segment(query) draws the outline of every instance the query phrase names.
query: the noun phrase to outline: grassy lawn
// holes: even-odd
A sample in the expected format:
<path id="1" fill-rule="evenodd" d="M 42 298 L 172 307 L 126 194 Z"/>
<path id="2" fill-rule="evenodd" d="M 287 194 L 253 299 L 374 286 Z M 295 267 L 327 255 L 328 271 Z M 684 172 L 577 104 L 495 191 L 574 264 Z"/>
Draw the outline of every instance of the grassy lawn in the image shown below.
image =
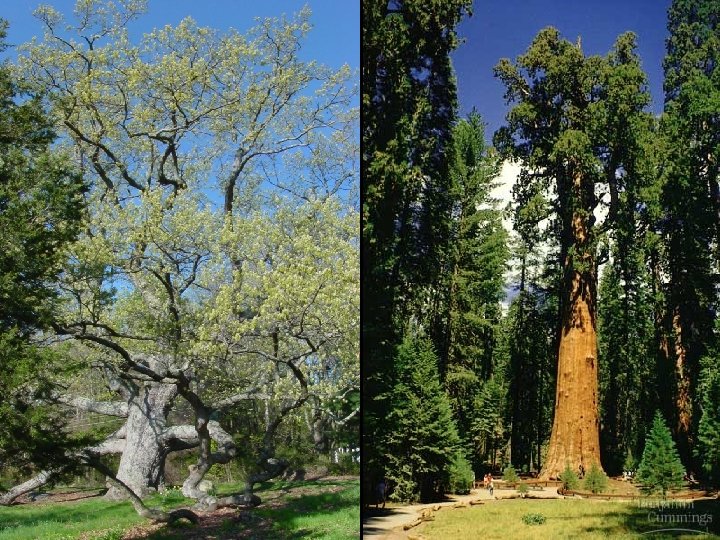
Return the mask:
<path id="1" fill-rule="evenodd" d="M 691 507 L 644 507 L 647 503 L 612 502 L 592 500 L 564 499 L 548 500 L 515 499 L 490 502 L 483 505 L 436 512 L 434 521 L 424 523 L 413 530 L 429 540 L 510 539 L 597 539 L 644 538 L 656 540 L 660 538 L 720 538 L 720 501 L 694 501 Z M 541 514 L 546 518 L 543 524 L 526 524 L 522 519 L 525 514 Z M 706 531 L 714 534 L 700 535 L 691 531 L 667 531 L 663 533 L 650 533 L 662 529 L 687 529 Z M 699 525 L 698 521 L 704 521 L 704 526 Z"/>
<path id="2" fill-rule="evenodd" d="M 7 507 L 0 507 L 0 540 L 11 540 L 48 539 L 48 540 L 75 539 L 82 532 L 97 530 L 105 530 L 114 528 L 120 530 L 144 520 L 138 516 L 129 503 L 111 502 L 99 499 L 76 502 L 45 504 L 32 504 Z"/>
<path id="3" fill-rule="evenodd" d="M 216 514 L 203 517 L 197 526 L 182 523 L 174 527 L 163 526 L 159 529 L 137 515 L 128 502 L 110 502 L 98 497 L 75 502 L 41 503 L 0 507 L 0 540 L 60 539 L 119 540 L 128 534 L 127 530 L 133 528 L 132 538 L 146 538 L 150 540 L 162 540 L 211 537 L 216 538 L 318 539 L 323 538 L 341 540 L 359 538 L 359 479 L 319 480 L 298 482 L 271 482 L 263 484 L 257 492 L 264 502 L 260 507 L 246 512 L 223 509 Z M 147 500 L 148 506 L 168 508 L 191 505 L 192 501 L 184 499 L 176 490 L 166 495 L 156 495 Z M 231 492 L 235 486 L 219 485 L 218 494 Z"/>
<path id="4" fill-rule="evenodd" d="M 258 509 L 257 514 L 273 522 L 267 538 L 297 538 L 339 540 L 359 538 L 360 508 L 360 491 L 359 482 L 355 482 L 341 491 L 327 493 L 311 494 L 294 497 L 290 496 L 285 504 L 271 508 Z"/>

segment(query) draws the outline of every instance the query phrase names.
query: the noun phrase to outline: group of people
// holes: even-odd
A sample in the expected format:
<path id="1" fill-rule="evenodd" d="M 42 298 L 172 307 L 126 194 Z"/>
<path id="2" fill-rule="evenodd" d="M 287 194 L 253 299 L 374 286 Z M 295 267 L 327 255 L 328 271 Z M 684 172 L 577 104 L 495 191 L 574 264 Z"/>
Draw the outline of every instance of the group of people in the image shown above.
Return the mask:
<path id="1" fill-rule="evenodd" d="M 385 508 L 386 499 L 388 488 L 387 480 L 383 478 L 375 485 L 375 492 L 376 508 L 379 508 L 382 503 L 382 508 Z M 483 487 L 488 490 L 491 497 L 494 493 L 494 482 L 492 473 L 488 473 L 484 475 L 483 483 Z"/>
<path id="2" fill-rule="evenodd" d="M 484 477 L 483 485 L 485 489 L 487 489 L 491 497 L 492 495 L 493 497 L 494 487 L 494 483 L 492 473 L 487 473 Z"/>

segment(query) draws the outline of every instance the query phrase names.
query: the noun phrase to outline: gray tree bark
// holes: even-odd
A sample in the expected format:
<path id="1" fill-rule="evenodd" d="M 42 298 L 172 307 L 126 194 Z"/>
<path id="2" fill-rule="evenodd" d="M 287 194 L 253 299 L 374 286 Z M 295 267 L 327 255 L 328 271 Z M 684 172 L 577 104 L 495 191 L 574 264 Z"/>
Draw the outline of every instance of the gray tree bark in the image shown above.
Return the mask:
<path id="1" fill-rule="evenodd" d="M 55 469 L 43 470 L 30 479 L 14 487 L 7 492 L 0 495 L 0 505 L 10 505 L 19 497 L 37 489 L 50 482 L 53 478 L 62 473 L 65 469 L 63 466 Z M 97 458 L 104 455 L 121 453 L 125 450 L 124 429 L 121 429 L 96 446 L 87 448 L 79 454 Z"/>
<path id="2" fill-rule="evenodd" d="M 125 425 L 125 450 L 122 454 L 116 478 L 127 486 L 139 497 L 143 497 L 163 486 L 165 461 L 169 451 L 165 434 L 167 427 L 167 417 L 173 401 L 177 395 L 177 387 L 173 384 L 145 383 L 129 401 L 127 421 Z M 107 492 L 106 497 L 115 500 L 128 498 L 125 490 L 113 484 Z"/>
<path id="3" fill-rule="evenodd" d="M 198 499 L 198 508 L 209 509 L 221 506 L 256 506 L 261 500 L 249 492 L 218 499 L 197 488 L 212 465 L 228 463 L 236 454 L 235 444 L 231 436 L 221 428 L 219 423 L 209 419 L 212 415 L 246 400 L 268 397 L 256 387 L 221 400 L 211 407 L 205 405 L 202 400 L 191 388 L 194 378 L 191 372 L 167 367 L 172 364 L 161 357 L 139 356 L 134 360 L 130 354 L 118 347 L 131 370 L 123 374 L 117 374 L 108 367 L 106 373 L 111 389 L 117 392 L 123 401 L 103 402 L 82 397 L 54 394 L 49 399 L 54 402 L 97 413 L 127 418 L 125 424 L 105 441 L 68 457 L 96 468 L 104 466 L 96 457 L 120 452 L 121 458 L 117 473 L 109 478 L 107 497 L 114 500 L 127 499 L 130 492 L 137 498 L 145 496 L 163 486 L 165 461 L 168 453 L 182 449 L 199 448 L 198 461 L 183 484 L 183 494 Z M 0 496 L 0 504 L 9 504 L 18 497 L 45 484 L 63 470 L 43 471 L 31 479 Z M 180 395 L 192 405 L 196 416 L 195 426 L 167 426 L 168 416 L 174 401 Z M 101 337 L 93 336 L 91 340 L 105 345 L 110 342 Z M 217 451 L 211 452 L 210 440 L 217 442 Z M 282 418 L 272 421 L 272 433 Z M 288 410 L 296 407 L 307 398 L 293 404 Z"/>
<path id="4" fill-rule="evenodd" d="M 44 485 L 51 480 L 54 476 L 62 471 L 62 469 L 54 469 L 52 470 L 44 470 L 34 477 L 25 482 L 14 487 L 0 496 L 0 505 L 10 505 L 19 497 L 32 491 Z"/>

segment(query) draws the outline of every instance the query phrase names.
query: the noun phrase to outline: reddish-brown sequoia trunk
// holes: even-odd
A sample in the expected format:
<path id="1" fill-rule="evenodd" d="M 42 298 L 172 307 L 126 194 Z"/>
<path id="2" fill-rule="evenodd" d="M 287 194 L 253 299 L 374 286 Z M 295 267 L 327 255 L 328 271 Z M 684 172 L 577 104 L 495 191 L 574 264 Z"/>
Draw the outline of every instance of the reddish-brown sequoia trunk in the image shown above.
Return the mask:
<path id="1" fill-rule="evenodd" d="M 676 437 L 681 458 L 686 460 L 689 456 L 692 439 L 691 429 L 692 423 L 692 411 L 691 384 L 687 358 L 687 351 L 683 341 L 683 326 L 679 309 L 676 307 L 672 322 L 675 345 L 675 353 L 674 357 L 675 363 L 675 402 L 677 423 L 675 427 Z"/>
<path id="2" fill-rule="evenodd" d="M 573 250 L 568 250 L 564 259 L 565 277 L 562 303 L 563 307 L 559 342 L 557 383 L 554 420 L 548 452 L 541 474 L 542 479 L 557 478 L 567 465 L 576 472 L 581 469 L 587 471 L 594 464 L 600 465 L 596 315 L 596 278 L 595 259 L 590 240 L 590 213 L 574 212 L 569 227 Z M 583 189 L 579 175 L 574 180 L 573 187 L 577 194 Z"/>

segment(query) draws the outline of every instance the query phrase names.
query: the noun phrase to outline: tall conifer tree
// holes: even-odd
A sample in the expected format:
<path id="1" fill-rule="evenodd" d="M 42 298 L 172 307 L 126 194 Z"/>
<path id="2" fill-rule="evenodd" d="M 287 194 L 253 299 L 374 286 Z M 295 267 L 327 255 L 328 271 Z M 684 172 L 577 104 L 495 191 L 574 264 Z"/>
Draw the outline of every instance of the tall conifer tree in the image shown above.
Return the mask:
<path id="1" fill-rule="evenodd" d="M 450 226 L 451 194 L 447 155 L 456 106 L 456 91 L 449 55 L 458 42 L 454 28 L 471 4 L 471 0 L 454 0 L 429 4 L 420 0 L 362 0 L 362 37 L 364 52 L 362 64 L 363 140 L 362 173 L 363 220 L 362 237 L 363 260 L 362 307 L 363 313 L 362 346 L 364 427 L 363 436 L 365 478 L 372 482 L 381 475 L 385 462 L 383 447 L 387 434 L 386 415 L 392 403 L 386 398 L 394 380 L 393 356 L 412 319 L 425 326 L 437 320 L 437 294 L 440 278 L 447 262 L 446 252 Z"/>
<path id="2" fill-rule="evenodd" d="M 597 280 L 598 244 L 604 231 L 596 226 L 594 213 L 599 203 L 595 185 L 607 186 L 609 190 L 621 188 L 623 177 L 621 170 L 630 165 L 619 150 L 620 138 L 612 132 L 612 112 L 622 108 L 626 116 L 639 115 L 647 103 L 645 85 L 634 50 L 634 34 L 625 34 L 619 37 L 611 54 L 606 58 L 584 56 L 580 47 L 560 38 L 556 28 L 546 28 L 539 33 L 526 53 L 518 57 L 515 64 L 504 58 L 496 68 L 496 74 L 506 86 L 506 99 L 515 107 L 507 114 L 508 126 L 496 133 L 496 141 L 506 154 L 523 162 L 522 179 L 528 187 L 518 194 L 518 205 L 536 204 L 535 199 L 548 193 L 548 209 L 560 238 L 559 266 L 562 270 L 557 387 L 554 422 L 547 459 L 542 471 L 542 477 L 557 477 L 568 462 L 576 470 L 581 464 L 586 470 L 600 461 L 597 373 Z M 622 86 L 615 83 L 621 76 L 630 80 Z"/>
<path id="3" fill-rule="evenodd" d="M 666 295 L 667 303 L 663 319 L 664 330 L 668 340 L 667 352 L 668 364 L 674 368 L 675 382 L 670 398 L 673 403 L 673 430 L 677 436 L 680 456 L 688 466 L 692 458 L 691 449 L 696 440 L 698 417 L 695 397 L 699 373 L 699 362 L 712 345 L 714 312 L 717 308 L 717 274 L 720 257 L 720 163 L 720 119 L 717 113 L 720 106 L 720 5 L 714 0 L 675 0 L 668 11 L 668 29 L 670 33 L 664 65 L 665 112 L 662 122 L 662 132 L 666 141 L 667 159 L 664 165 L 664 189 L 662 195 L 664 217 L 662 230 L 665 237 L 669 278 Z"/>
<path id="4" fill-rule="evenodd" d="M 445 289 L 447 309 L 444 323 L 437 328 L 437 340 L 444 348 L 441 360 L 445 385 L 449 395 L 460 434 L 468 454 L 474 445 L 471 428 L 479 412 L 473 406 L 483 381 L 490 377 L 493 367 L 493 355 L 501 314 L 500 302 L 503 296 L 503 274 L 508 254 L 506 244 L 507 234 L 502 225 L 501 213 L 491 195 L 499 169 L 498 157 L 489 155 L 484 140 L 484 128 L 480 116 L 474 112 L 454 126 L 451 171 L 454 188 L 453 226 L 448 249 L 449 267 Z"/>
<path id="5" fill-rule="evenodd" d="M 637 480 L 640 484 L 643 491 L 649 493 L 660 492 L 664 499 L 669 489 L 679 489 L 682 485 L 684 473 L 684 468 L 679 458 L 677 449 L 670 432 L 661 414 L 657 412 L 647 436 L 641 461 L 637 473 Z"/>
<path id="6" fill-rule="evenodd" d="M 414 500 L 429 501 L 438 497 L 449 485 L 450 468 L 460 441 L 453 420 L 449 402 L 440 382 L 437 365 L 437 357 L 429 339 L 417 337 L 407 337 L 398 348 L 396 359 L 397 381 L 392 390 L 392 406 L 386 420 L 389 427 L 386 475 L 393 485 L 394 499 L 399 500 Z"/>
<path id="7" fill-rule="evenodd" d="M 716 486 L 720 485 L 720 362 L 718 362 L 719 355 L 717 349 L 712 354 L 702 360 L 704 365 L 701 373 L 698 394 L 700 417 L 698 429 L 698 441 L 695 450 L 695 456 L 700 464 L 700 471 L 705 479 Z"/>

